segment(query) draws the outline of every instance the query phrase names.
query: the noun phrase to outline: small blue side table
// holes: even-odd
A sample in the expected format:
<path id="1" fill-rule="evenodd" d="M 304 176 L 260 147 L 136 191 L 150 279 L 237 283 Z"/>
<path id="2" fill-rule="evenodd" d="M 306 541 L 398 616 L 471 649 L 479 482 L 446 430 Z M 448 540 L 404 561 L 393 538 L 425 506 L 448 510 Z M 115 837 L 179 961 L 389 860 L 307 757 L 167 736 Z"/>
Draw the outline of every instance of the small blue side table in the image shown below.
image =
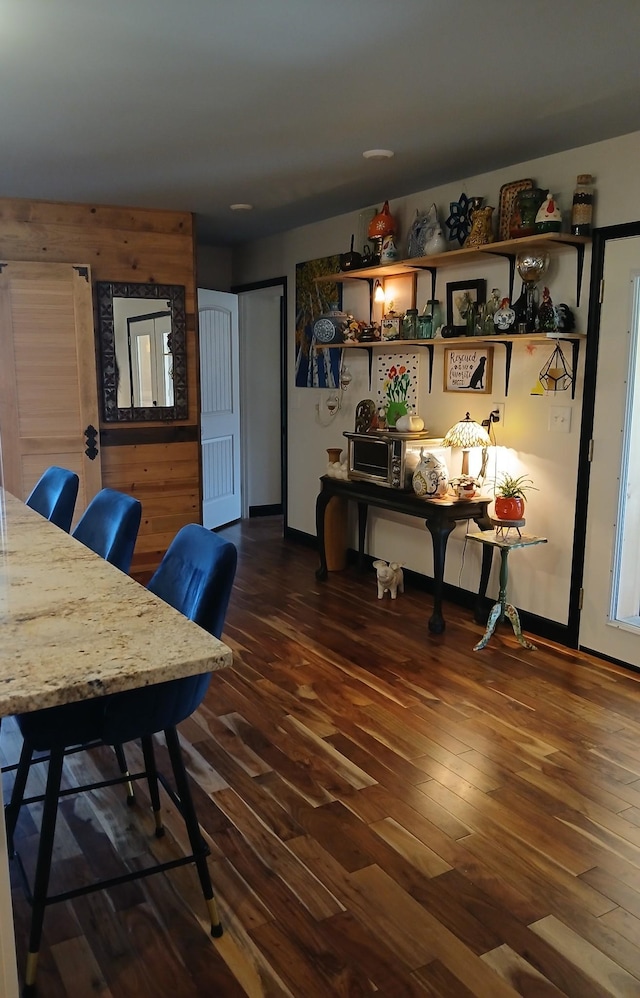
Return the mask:
<path id="1" fill-rule="evenodd" d="M 522 634 L 519 616 L 516 608 L 507 602 L 508 566 L 508 554 L 511 549 L 527 547 L 548 542 L 546 538 L 522 534 L 518 531 L 512 534 L 503 530 L 499 533 L 497 529 L 466 533 L 468 539 L 499 549 L 501 556 L 499 601 L 492 607 L 488 618 L 485 632 L 482 638 L 474 647 L 474 651 L 481 650 L 485 647 L 493 634 L 498 623 L 508 619 L 513 627 L 514 633 L 520 645 L 528 649 L 535 650 L 535 646 L 524 638 Z"/>

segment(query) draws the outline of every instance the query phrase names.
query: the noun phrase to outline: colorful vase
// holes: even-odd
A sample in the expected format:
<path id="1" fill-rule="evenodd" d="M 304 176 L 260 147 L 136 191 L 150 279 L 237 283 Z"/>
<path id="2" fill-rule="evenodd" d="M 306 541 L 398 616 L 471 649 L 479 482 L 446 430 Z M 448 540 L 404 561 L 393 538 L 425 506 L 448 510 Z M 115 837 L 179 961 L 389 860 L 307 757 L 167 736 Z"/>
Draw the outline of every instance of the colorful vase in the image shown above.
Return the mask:
<path id="1" fill-rule="evenodd" d="M 396 422 L 399 417 L 407 413 L 407 401 L 391 401 L 387 403 L 386 416 L 386 422 L 388 427 L 395 428 Z"/>

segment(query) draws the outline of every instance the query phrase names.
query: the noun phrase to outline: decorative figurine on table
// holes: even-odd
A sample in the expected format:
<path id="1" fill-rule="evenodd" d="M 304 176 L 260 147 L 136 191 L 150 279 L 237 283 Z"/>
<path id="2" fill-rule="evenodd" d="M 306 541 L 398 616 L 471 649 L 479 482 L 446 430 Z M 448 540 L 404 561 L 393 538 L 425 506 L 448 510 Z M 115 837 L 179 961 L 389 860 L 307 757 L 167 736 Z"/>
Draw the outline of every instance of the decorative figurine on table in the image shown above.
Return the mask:
<path id="1" fill-rule="evenodd" d="M 508 297 L 504 297 L 502 301 L 499 309 L 495 312 L 493 320 L 494 324 L 495 332 L 500 333 L 510 332 L 515 328 L 516 314 L 511 305 Z"/>
<path id="2" fill-rule="evenodd" d="M 465 246 L 480 246 L 488 244 L 494 241 L 494 236 L 492 228 L 492 217 L 494 209 L 492 206 L 477 207 L 471 215 L 471 228 Z"/>
<path id="3" fill-rule="evenodd" d="M 446 225 L 449 231 L 449 241 L 457 240 L 461 247 L 464 245 L 469 233 L 470 222 L 469 217 L 469 199 L 465 193 L 462 193 L 457 202 L 450 202 L 450 214 L 446 221 Z"/>
<path id="4" fill-rule="evenodd" d="M 404 593 L 404 586 L 403 571 L 400 565 L 394 562 L 388 563 L 381 560 L 377 560 L 373 562 L 373 566 L 377 574 L 377 591 L 378 599 L 382 599 L 385 592 L 389 592 L 391 599 L 396 599 L 398 591 Z"/>
<path id="5" fill-rule="evenodd" d="M 355 418 L 355 433 L 367 433 L 372 427 L 373 420 L 376 415 L 376 405 L 374 401 L 370 399 L 366 399 L 359 401 L 356 407 Z"/>
<path id="6" fill-rule="evenodd" d="M 396 222 L 389 209 L 389 202 L 385 201 L 381 211 L 374 216 L 369 223 L 367 236 L 369 241 L 374 243 L 374 248 L 371 260 L 372 265 L 380 263 L 383 243 L 385 237 L 394 235 L 397 227 Z"/>
<path id="7" fill-rule="evenodd" d="M 448 471 L 445 463 L 430 452 L 426 452 L 421 448 L 419 462 L 412 476 L 412 485 L 414 493 L 423 498 L 445 498 L 448 490 Z"/>
<path id="8" fill-rule="evenodd" d="M 556 332 L 558 327 L 557 320 L 557 314 L 550 296 L 549 288 L 545 286 L 543 290 L 543 294 L 542 301 L 539 306 L 537 319 L 538 327 L 541 332 Z"/>
<path id="9" fill-rule="evenodd" d="M 425 235 L 424 255 L 430 256 L 442 253 L 447 250 L 447 245 L 438 216 L 437 208 L 434 202 L 431 206 L 427 215 L 427 223 Z"/>
<path id="10" fill-rule="evenodd" d="M 461 475 L 451 481 L 450 484 L 451 489 L 456 498 L 464 500 L 473 498 L 478 490 L 478 484 L 475 478 L 469 475 Z"/>
<path id="11" fill-rule="evenodd" d="M 562 227 L 562 216 L 556 199 L 550 194 L 548 194 L 538 210 L 535 221 L 535 228 L 537 233 L 560 232 Z"/>

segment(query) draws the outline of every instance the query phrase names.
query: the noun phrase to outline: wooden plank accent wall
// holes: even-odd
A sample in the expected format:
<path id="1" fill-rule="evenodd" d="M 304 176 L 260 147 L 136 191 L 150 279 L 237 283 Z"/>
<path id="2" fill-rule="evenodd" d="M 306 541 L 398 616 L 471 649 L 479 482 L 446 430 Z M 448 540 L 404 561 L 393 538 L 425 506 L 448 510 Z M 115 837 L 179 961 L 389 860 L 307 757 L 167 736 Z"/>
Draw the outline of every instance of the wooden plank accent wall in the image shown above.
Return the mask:
<path id="1" fill-rule="evenodd" d="M 189 412 L 188 419 L 171 424 L 145 423 L 144 428 L 162 427 L 159 443 L 131 444 L 126 437 L 133 424 L 101 424 L 101 429 L 108 429 L 109 446 L 101 448 L 103 485 L 126 491 L 140 499 L 143 506 L 142 523 L 131 572 L 144 579 L 155 568 L 176 531 L 187 522 L 201 522 L 200 482 L 198 368 L 196 321 L 195 246 L 193 216 L 187 212 L 0 198 L 0 258 L 7 260 L 80 263 L 90 264 L 93 281 L 169 283 L 185 286 Z M 168 427 L 195 427 L 188 440 L 166 441 Z"/>

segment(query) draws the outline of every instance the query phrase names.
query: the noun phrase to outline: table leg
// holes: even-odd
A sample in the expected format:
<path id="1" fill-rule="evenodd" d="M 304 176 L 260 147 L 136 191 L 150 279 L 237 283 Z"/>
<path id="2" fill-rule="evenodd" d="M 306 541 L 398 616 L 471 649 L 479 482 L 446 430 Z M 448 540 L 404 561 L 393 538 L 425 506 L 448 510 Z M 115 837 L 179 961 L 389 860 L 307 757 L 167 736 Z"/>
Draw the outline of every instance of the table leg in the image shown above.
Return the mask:
<path id="1" fill-rule="evenodd" d="M 516 608 L 510 604 L 505 605 L 505 614 L 511 623 L 513 628 L 514 633 L 520 645 L 525 648 L 531 650 L 536 650 L 536 646 L 523 637 L 522 633 L 519 615 Z"/>
<path id="2" fill-rule="evenodd" d="M 492 563 L 494 548 L 487 544 L 482 544 L 482 564 L 479 588 L 474 611 L 474 618 L 477 623 L 482 623 L 486 612 L 485 606 L 486 600 L 486 594 Z"/>
<path id="3" fill-rule="evenodd" d="M 364 553 L 365 545 L 368 510 L 368 503 L 358 502 L 357 506 L 358 508 L 358 571 L 363 572 L 365 567 L 365 557 Z"/>
<path id="4" fill-rule="evenodd" d="M 481 650 L 485 648 L 490 638 L 493 634 L 498 620 L 501 619 L 502 613 L 502 603 L 496 603 L 492 608 L 488 618 L 485 632 L 482 638 L 474 647 L 473 651 Z"/>
<path id="5" fill-rule="evenodd" d="M 454 530 L 456 524 L 454 520 L 444 521 L 425 520 L 426 525 L 432 535 L 434 570 L 434 606 L 432 615 L 429 621 L 428 627 L 431 632 L 438 634 L 443 632 L 446 626 L 441 609 L 444 570 L 446 547 L 449 534 Z"/>
<path id="6" fill-rule="evenodd" d="M 318 548 L 318 552 L 320 560 L 320 565 L 316 572 L 316 578 L 320 581 L 326 580 L 328 574 L 326 558 L 325 539 L 325 516 L 326 508 L 331 497 L 328 493 L 322 491 L 317 495 L 316 506 L 316 528 Z"/>

